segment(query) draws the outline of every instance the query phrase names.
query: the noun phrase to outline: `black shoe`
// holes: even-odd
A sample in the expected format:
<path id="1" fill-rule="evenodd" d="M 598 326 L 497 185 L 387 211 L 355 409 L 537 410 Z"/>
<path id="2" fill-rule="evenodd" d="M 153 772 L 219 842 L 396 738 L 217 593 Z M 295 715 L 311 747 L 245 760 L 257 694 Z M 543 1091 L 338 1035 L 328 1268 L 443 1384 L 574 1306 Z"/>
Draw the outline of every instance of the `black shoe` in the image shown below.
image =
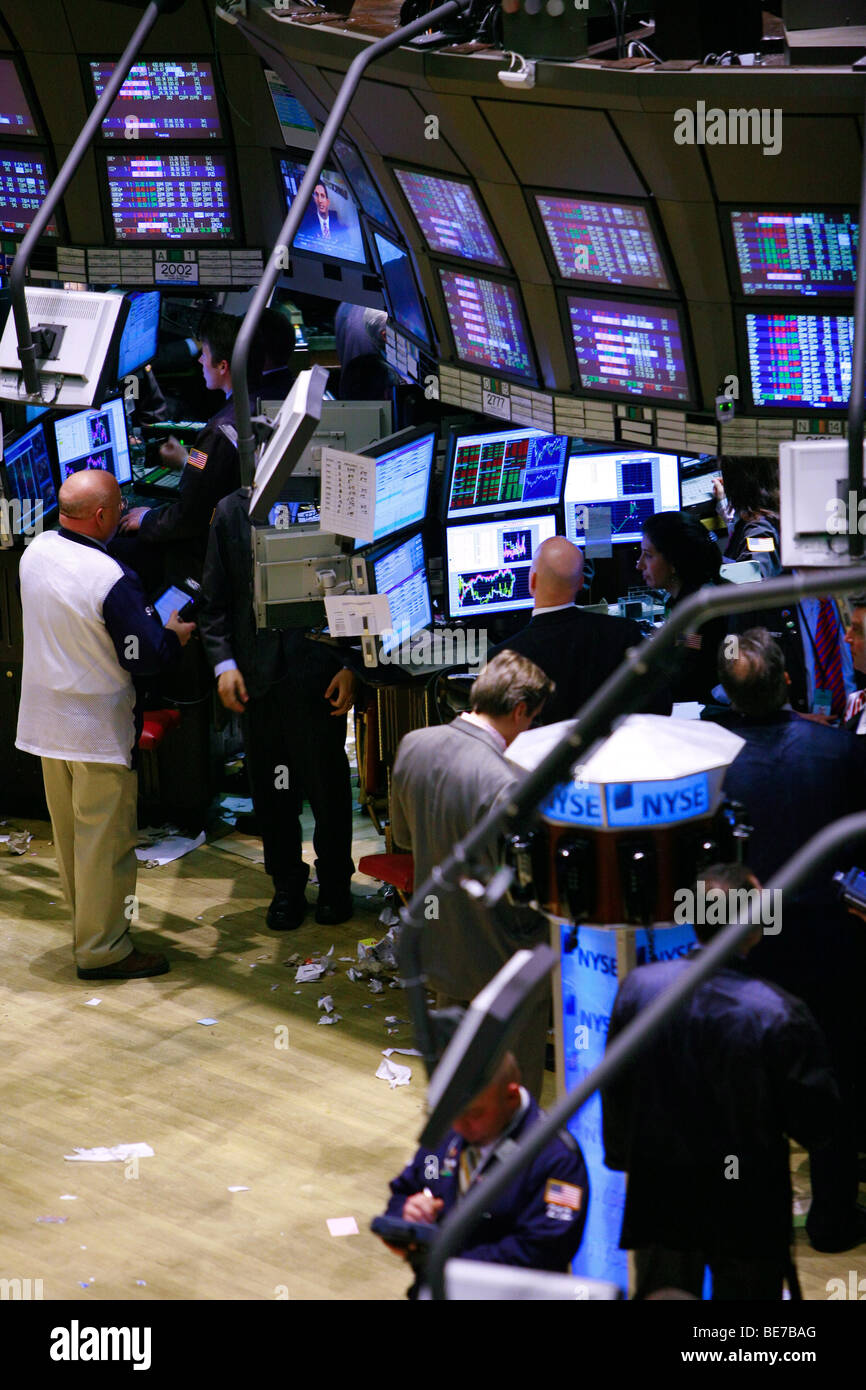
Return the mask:
<path id="1" fill-rule="evenodd" d="M 275 894 L 267 912 L 266 919 L 267 926 L 272 930 L 279 931 L 295 930 L 301 926 L 308 912 L 308 904 L 304 896 L 278 890 Z"/>
<path id="2" fill-rule="evenodd" d="M 807 1229 L 807 1235 L 813 1249 L 822 1253 L 840 1253 L 848 1251 L 866 1243 L 866 1210 L 858 1206 L 855 1210 L 850 1224 L 844 1233 L 829 1241 L 822 1239 L 814 1239 Z"/>
<path id="3" fill-rule="evenodd" d="M 335 926 L 342 924 L 350 920 L 354 913 L 354 905 L 350 892 L 332 897 L 320 897 L 318 901 L 315 916 L 316 923 L 320 925 Z"/>
<path id="4" fill-rule="evenodd" d="M 160 954 L 148 954 L 140 952 L 135 948 L 119 962 L 102 967 L 86 969 L 77 968 L 78 979 L 89 980 L 125 980 L 151 977 L 167 973 L 170 968 L 168 959 Z"/>

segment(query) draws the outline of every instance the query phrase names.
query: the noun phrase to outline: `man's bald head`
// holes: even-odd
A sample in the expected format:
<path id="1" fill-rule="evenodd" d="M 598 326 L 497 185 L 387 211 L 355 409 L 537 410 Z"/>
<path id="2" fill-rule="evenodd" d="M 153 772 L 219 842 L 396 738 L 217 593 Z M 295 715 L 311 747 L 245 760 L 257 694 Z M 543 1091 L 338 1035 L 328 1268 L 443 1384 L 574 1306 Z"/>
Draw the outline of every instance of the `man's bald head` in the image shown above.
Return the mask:
<path id="1" fill-rule="evenodd" d="M 59 500 L 61 525 L 68 530 L 104 541 L 112 537 L 119 522 L 122 499 L 118 484 L 113 474 L 101 469 L 85 469 L 72 474 L 60 487 Z"/>
<path id="2" fill-rule="evenodd" d="M 583 583 L 584 558 L 582 550 L 564 537 L 556 536 L 543 542 L 535 553 L 530 573 L 530 591 L 533 595 L 536 607 L 553 607 L 572 602 Z"/>

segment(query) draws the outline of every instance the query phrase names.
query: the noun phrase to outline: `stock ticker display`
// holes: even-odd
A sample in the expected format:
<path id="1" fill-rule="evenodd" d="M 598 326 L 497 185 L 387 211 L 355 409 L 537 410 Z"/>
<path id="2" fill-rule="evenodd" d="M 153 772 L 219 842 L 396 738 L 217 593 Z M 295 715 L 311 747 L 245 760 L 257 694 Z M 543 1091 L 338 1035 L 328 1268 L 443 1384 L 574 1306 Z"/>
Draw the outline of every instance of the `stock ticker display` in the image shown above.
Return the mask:
<path id="1" fill-rule="evenodd" d="M 38 132 L 12 58 L 0 58 L 0 136 L 25 137 L 36 136 Z"/>
<path id="2" fill-rule="evenodd" d="M 493 615 L 533 607 L 533 599 L 529 590 L 529 575 L 533 558 L 540 544 L 556 534 L 556 517 L 552 515 L 523 517 L 503 521 L 477 522 L 471 525 L 447 525 L 446 530 L 446 557 L 449 611 L 449 617 Z"/>
<path id="3" fill-rule="evenodd" d="M 577 279 L 654 290 L 670 290 L 661 255 L 647 212 L 639 205 L 538 194 L 534 198 L 560 274 L 565 279 Z"/>
<path id="4" fill-rule="evenodd" d="M 859 235 L 855 213 L 814 211 L 790 212 L 733 211 L 729 214 L 742 293 L 751 296 L 797 296 L 812 297 L 850 295 L 854 293 Z"/>
<path id="5" fill-rule="evenodd" d="M 234 233 L 226 162 L 224 156 L 198 153 L 164 155 L 151 152 L 146 154 L 109 154 L 105 156 L 112 217 L 115 237 L 121 241 L 157 241 L 166 240 L 218 242 L 233 239 Z"/>
<path id="6" fill-rule="evenodd" d="M 675 308 L 662 305 L 645 305 L 579 297 L 568 295 L 568 312 L 581 389 L 609 394 L 644 397 L 662 402 L 687 402 L 690 398 L 690 388 L 679 316 Z"/>
<path id="7" fill-rule="evenodd" d="M 755 407 L 779 407 L 806 406 L 817 409 L 847 409 L 851 389 L 853 319 L 845 315 L 805 315 L 789 313 L 746 313 L 745 318 L 752 399 Z"/>
<path id="8" fill-rule="evenodd" d="M 527 337 L 523 326 L 517 292 L 511 285 L 466 273 L 438 267 L 457 358 L 473 365 L 533 380 L 534 374 Z"/>
<path id="9" fill-rule="evenodd" d="M 449 520 L 489 512 L 513 511 L 531 506 L 557 504 L 561 494 L 570 441 L 568 436 L 546 435 L 534 430 L 510 430 L 475 436 L 459 437 L 455 440 L 447 513 Z"/>
<path id="10" fill-rule="evenodd" d="M 0 231 L 13 234 L 24 234 L 30 226 L 48 191 L 48 177 L 44 159 L 34 154 L 6 149 L 0 149 Z M 51 220 L 46 229 L 45 235 L 57 236 L 56 221 Z"/>
<path id="11" fill-rule="evenodd" d="M 206 140 L 223 138 L 211 63 L 187 59 L 164 61 L 147 61 L 133 65 L 101 127 L 103 137 L 107 139 L 137 138 L 142 139 Z M 96 98 L 100 98 L 117 66 L 111 62 L 91 62 L 90 67 Z"/>
<path id="12" fill-rule="evenodd" d="M 472 187 L 459 181 L 403 169 L 394 170 L 428 247 L 432 251 L 504 268 L 506 264 L 500 253 L 492 230 Z"/>

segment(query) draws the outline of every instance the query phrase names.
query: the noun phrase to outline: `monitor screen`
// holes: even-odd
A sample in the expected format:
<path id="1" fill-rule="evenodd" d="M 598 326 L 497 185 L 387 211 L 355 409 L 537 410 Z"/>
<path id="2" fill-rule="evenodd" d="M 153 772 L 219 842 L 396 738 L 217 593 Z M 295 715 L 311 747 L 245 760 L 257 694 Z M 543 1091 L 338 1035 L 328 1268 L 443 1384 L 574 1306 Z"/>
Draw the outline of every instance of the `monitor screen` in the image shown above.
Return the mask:
<path id="1" fill-rule="evenodd" d="M 425 519 L 429 488 L 435 456 L 437 432 L 434 428 L 424 432 L 413 430 L 407 432 L 413 437 L 398 442 L 399 437 L 389 445 L 389 441 L 368 451 L 374 457 L 376 465 L 375 485 L 374 540 L 380 540 L 410 525 L 415 525 Z"/>
<path id="2" fill-rule="evenodd" d="M 49 182 L 45 159 L 37 154 L 0 148 L 0 232 L 23 235 L 29 228 L 48 191 Z M 48 224 L 44 235 L 57 236 L 57 222 L 52 219 Z"/>
<path id="3" fill-rule="evenodd" d="M 387 227 L 394 228 L 393 220 L 359 154 L 355 147 L 343 138 L 339 137 L 334 142 L 334 152 L 351 185 L 357 199 L 366 213 Z"/>
<path id="4" fill-rule="evenodd" d="M 816 409 L 847 409 L 851 390 L 853 319 L 845 315 L 781 313 L 745 313 L 745 321 L 752 403 L 757 408 L 803 406 Z"/>
<path id="5" fill-rule="evenodd" d="M 395 167 L 394 172 L 418 224 L 427 246 L 431 251 L 504 268 L 507 264 L 499 250 L 492 229 L 471 185 L 457 180 Z"/>
<path id="6" fill-rule="evenodd" d="M 692 459 L 680 459 L 680 482 L 682 509 L 699 506 L 704 506 L 715 501 L 713 482 L 721 473 L 719 460 L 714 457 L 708 460 L 696 461 Z"/>
<path id="7" fill-rule="evenodd" d="M 315 123 L 308 112 L 274 71 L 265 68 L 265 76 L 285 144 L 294 144 L 301 143 L 306 147 L 310 147 L 318 140 L 318 131 Z"/>
<path id="8" fill-rule="evenodd" d="M 31 531 L 40 519 L 37 503 L 41 503 L 41 519 L 46 520 L 57 510 L 58 500 L 45 431 L 45 422 L 41 421 L 16 439 L 6 442 L 4 457 L 8 485 L 13 498 L 19 501 L 21 509 L 21 531 Z"/>
<path id="9" fill-rule="evenodd" d="M 516 288 L 509 284 L 468 273 L 438 267 L 457 358 L 474 366 L 531 380 L 536 380 Z"/>
<path id="10" fill-rule="evenodd" d="M 391 614 L 392 630 L 381 637 L 381 651 L 386 654 L 432 623 L 432 612 L 422 539 L 420 533 L 387 551 L 373 562 L 376 593 L 387 595 Z"/>
<path id="11" fill-rule="evenodd" d="M 107 139 L 170 140 L 174 141 L 222 139 L 222 132 L 211 62 L 182 58 L 167 60 L 148 60 L 134 64 L 101 126 L 102 136 Z M 115 70 L 115 63 L 91 61 L 90 68 L 96 99 L 101 96 Z"/>
<path id="12" fill-rule="evenodd" d="M 450 451 L 446 518 L 450 520 L 486 513 L 499 513 L 560 503 L 570 443 L 569 437 L 546 434 L 540 430 L 525 428 L 504 430 L 472 435 L 453 435 Z"/>
<path id="13" fill-rule="evenodd" d="M 114 236 L 119 241 L 155 242 L 168 240 L 198 242 L 217 242 L 235 239 L 233 224 L 226 157 L 207 153 L 166 154 L 150 152 L 137 154 L 105 154 Z"/>
<path id="14" fill-rule="evenodd" d="M 120 485 L 131 481 L 132 473 L 126 418 L 122 399 L 114 399 L 98 409 L 82 411 L 55 421 L 54 428 L 61 482 L 74 473 L 87 468 L 96 468 L 112 472 Z"/>
<path id="15" fill-rule="evenodd" d="M 373 231 L 373 238 L 384 282 L 390 316 L 398 326 L 430 346 L 430 339 L 423 310 L 410 259 L 406 251 L 377 231 Z"/>
<path id="16" fill-rule="evenodd" d="M 645 520 L 655 512 L 680 510 L 678 456 L 671 454 L 619 451 L 601 454 L 578 454 L 571 457 L 567 468 L 564 493 L 566 535 L 574 544 L 585 545 L 588 531 L 591 538 L 621 544 L 640 541 Z"/>
<path id="17" fill-rule="evenodd" d="M 332 169 L 324 169 L 305 211 L 293 243 L 293 248 L 364 265 L 367 260 L 358 213 L 343 176 Z M 308 167 L 306 162 L 281 158 L 280 167 L 287 210 L 295 199 Z"/>
<path id="18" fill-rule="evenodd" d="M 856 211 L 748 211 L 730 210 L 731 228 L 741 291 L 746 296 L 807 297 L 854 295 L 859 235 Z"/>
<path id="19" fill-rule="evenodd" d="M 641 205 L 608 200 L 535 194 L 535 201 L 559 274 L 563 278 L 603 284 L 618 284 L 646 290 L 669 290 L 671 286 L 648 212 Z"/>
<path id="20" fill-rule="evenodd" d="M 461 525 L 446 525 L 446 558 L 449 616 L 453 618 L 469 616 L 479 617 L 533 608 L 533 599 L 529 590 L 529 574 L 533 558 L 540 544 L 556 534 L 556 517 L 539 515 Z"/>
<path id="21" fill-rule="evenodd" d="M 570 326 L 582 390 L 629 397 L 640 397 L 659 402 L 688 402 L 691 396 L 682 329 L 677 308 L 660 304 L 639 304 L 568 295 L 567 300 Z"/>
<path id="22" fill-rule="evenodd" d="M 122 381 L 126 375 L 133 372 L 156 356 L 160 315 L 161 296 L 159 291 L 133 293 L 128 296 L 129 311 L 119 347 L 118 366 L 118 380 Z"/>
<path id="23" fill-rule="evenodd" d="M 9 58 L 0 58 L 0 138 L 4 135 L 16 138 L 36 136 L 38 132 L 13 59 Z"/>

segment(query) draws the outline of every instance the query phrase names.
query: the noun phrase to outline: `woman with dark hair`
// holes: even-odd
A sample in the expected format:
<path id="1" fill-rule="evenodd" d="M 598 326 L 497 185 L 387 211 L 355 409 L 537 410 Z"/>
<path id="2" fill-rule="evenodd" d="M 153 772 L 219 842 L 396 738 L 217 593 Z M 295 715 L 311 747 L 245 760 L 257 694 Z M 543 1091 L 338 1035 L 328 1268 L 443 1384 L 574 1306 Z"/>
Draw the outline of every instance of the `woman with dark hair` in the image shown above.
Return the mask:
<path id="1" fill-rule="evenodd" d="M 650 516 L 644 521 L 641 551 L 636 566 L 648 588 L 666 591 L 666 615 L 679 603 L 705 585 L 718 585 L 722 560 L 720 551 L 700 521 L 689 513 L 661 512 Z M 674 702 L 713 703 L 712 690 L 719 682 L 717 667 L 718 649 L 728 630 L 727 619 L 722 617 L 711 620 L 696 633 L 679 639 L 680 663 L 671 685 Z"/>
<path id="2" fill-rule="evenodd" d="M 719 516 L 728 527 L 728 541 L 723 558 L 728 562 L 752 560 L 760 566 L 762 577 L 774 577 L 780 573 L 779 500 L 778 465 L 775 460 L 756 456 L 724 456 L 720 458 L 721 476 L 713 481 Z"/>

